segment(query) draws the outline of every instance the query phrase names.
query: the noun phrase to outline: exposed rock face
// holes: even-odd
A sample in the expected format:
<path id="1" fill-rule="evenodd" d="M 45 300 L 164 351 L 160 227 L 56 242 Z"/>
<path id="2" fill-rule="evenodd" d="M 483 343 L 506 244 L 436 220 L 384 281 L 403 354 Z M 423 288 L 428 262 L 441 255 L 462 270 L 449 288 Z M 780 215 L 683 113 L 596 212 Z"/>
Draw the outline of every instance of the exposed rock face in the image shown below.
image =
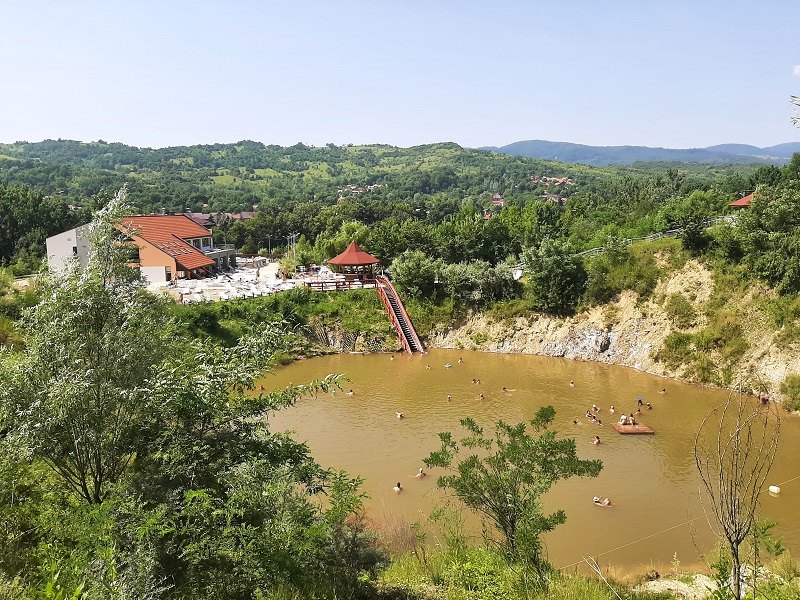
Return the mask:
<path id="1" fill-rule="evenodd" d="M 444 348 L 462 348 L 505 353 L 524 353 L 600 362 L 635 368 L 655 375 L 693 381 L 683 366 L 671 369 L 654 358 L 674 328 L 664 309 L 663 300 L 671 294 L 681 293 L 698 313 L 697 324 L 687 332 L 696 332 L 708 323 L 706 304 L 711 297 L 714 287 L 713 275 L 697 261 L 688 261 L 685 266 L 660 282 L 650 300 L 640 302 L 635 292 L 625 292 L 615 301 L 605 306 L 595 307 L 569 318 L 558 318 L 538 314 L 499 323 L 481 314 L 473 315 L 458 328 L 442 331 L 428 338 L 428 346 Z M 727 299 L 725 309 L 743 316 L 739 317 L 748 348 L 736 365 L 730 384 L 735 388 L 740 381 L 756 382 L 776 399 L 780 397 L 779 386 L 788 373 L 800 373 L 800 344 L 782 348 L 773 343 L 776 332 L 768 317 L 754 300 L 775 293 L 762 286 L 753 286 L 744 297 Z"/>
<path id="2" fill-rule="evenodd" d="M 663 366 L 655 362 L 651 357 L 654 348 L 659 348 L 670 331 L 669 324 L 664 313 L 645 312 L 646 307 L 638 307 L 635 293 L 627 292 L 614 304 L 615 322 L 606 322 L 609 311 L 599 307 L 573 317 L 563 319 L 539 315 L 530 319 L 518 318 L 512 323 L 495 322 L 483 315 L 475 315 L 459 328 L 437 334 L 430 339 L 430 346 L 446 348 L 470 348 L 494 352 L 515 352 L 593 361 L 632 367 L 660 375 L 669 375 Z"/>

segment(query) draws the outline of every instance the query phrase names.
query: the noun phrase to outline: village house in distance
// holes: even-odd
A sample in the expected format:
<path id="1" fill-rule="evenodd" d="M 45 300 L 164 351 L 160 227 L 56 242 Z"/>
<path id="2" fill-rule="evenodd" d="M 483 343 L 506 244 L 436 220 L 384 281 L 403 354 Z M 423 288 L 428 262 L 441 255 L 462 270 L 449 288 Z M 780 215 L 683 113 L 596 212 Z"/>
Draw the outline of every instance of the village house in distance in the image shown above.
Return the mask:
<path id="1" fill-rule="evenodd" d="M 178 279 L 199 279 L 236 266 L 236 251 L 232 244 L 215 245 L 210 230 L 197 224 L 186 215 L 138 215 L 125 218 L 118 227 L 138 249 L 138 255 L 131 261 L 138 265 L 144 279 L 150 284 L 169 282 Z M 81 265 L 86 266 L 89 252 L 88 225 L 82 225 L 46 239 L 48 266 L 51 271 L 63 270 L 69 257 L 76 256 Z"/>

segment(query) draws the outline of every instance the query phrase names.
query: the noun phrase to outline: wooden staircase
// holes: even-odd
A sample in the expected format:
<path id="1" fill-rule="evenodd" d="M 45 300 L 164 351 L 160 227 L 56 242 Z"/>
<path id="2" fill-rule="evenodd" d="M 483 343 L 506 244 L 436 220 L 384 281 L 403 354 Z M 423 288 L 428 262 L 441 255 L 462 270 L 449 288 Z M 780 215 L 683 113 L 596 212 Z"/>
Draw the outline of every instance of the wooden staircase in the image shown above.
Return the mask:
<path id="1" fill-rule="evenodd" d="M 390 281 L 384 276 L 378 276 L 376 280 L 377 281 L 376 290 L 382 301 L 400 341 L 404 351 L 410 353 L 419 352 L 423 352 L 424 348 L 415 330 L 399 296 Z"/>

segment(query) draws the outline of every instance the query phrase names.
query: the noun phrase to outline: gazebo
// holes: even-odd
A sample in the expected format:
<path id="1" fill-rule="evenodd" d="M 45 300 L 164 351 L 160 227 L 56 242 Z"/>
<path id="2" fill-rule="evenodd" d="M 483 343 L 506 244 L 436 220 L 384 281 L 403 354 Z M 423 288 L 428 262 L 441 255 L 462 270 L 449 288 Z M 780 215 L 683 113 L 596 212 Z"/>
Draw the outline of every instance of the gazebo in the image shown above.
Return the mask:
<path id="1" fill-rule="evenodd" d="M 338 273 L 343 273 L 353 279 L 357 277 L 361 279 L 367 278 L 374 279 L 374 266 L 380 262 L 377 258 L 365 251 L 352 241 L 342 253 L 328 261 L 328 264 L 333 265 Z"/>

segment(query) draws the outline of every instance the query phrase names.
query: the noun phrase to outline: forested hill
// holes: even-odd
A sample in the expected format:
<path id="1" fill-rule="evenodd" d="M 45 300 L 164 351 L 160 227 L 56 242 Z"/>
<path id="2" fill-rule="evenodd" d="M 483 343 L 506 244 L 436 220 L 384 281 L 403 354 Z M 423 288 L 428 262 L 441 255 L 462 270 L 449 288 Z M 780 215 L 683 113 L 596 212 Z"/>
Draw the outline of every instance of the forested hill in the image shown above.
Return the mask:
<path id="1" fill-rule="evenodd" d="M 229 144 L 198 145 L 157 149 L 139 148 L 118 143 L 49 140 L 36 143 L 0 144 L 0 184 L 21 183 L 47 194 L 60 196 L 78 205 L 102 190 L 115 189 L 128 182 L 130 197 L 140 210 L 192 211 L 211 210 L 251 210 L 252 205 L 268 199 L 303 200 L 337 200 L 340 196 L 364 193 L 357 190 L 379 184 L 369 192 L 377 192 L 388 200 L 407 200 L 417 195 L 457 191 L 462 199 L 494 193 L 551 192 L 547 185 L 539 185 L 531 178 L 570 177 L 583 189 L 595 187 L 627 172 L 616 169 L 594 169 L 544 160 L 498 155 L 445 143 L 406 148 L 383 145 L 310 147 L 302 144 L 288 147 L 245 141 Z M 682 176 L 703 185 L 718 176 L 752 172 L 752 168 L 688 166 Z M 564 185 L 561 196 L 577 191 Z M 344 189 L 353 185 L 357 191 Z"/>
<path id="2" fill-rule="evenodd" d="M 800 142 L 781 144 L 764 148 L 741 144 L 724 144 L 703 148 L 676 149 L 639 146 L 593 146 L 573 143 L 538 140 L 517 141 L 501 147 L 487 147 L 483 149 L 505 154 L 519 156 L 598 166 L 616 164 L 627 164 L 656 161 L 663 162 L 733 164 L 754 163 L 781 165 L 789 161 L 793 153 L 800 152 Z"/>
<path id="3" fill-rule="evenodd" d="M 349 224 L 393 233 L 405 228 L 414 232 L 383 249 L 386 260 L 408 247 L 415 247 L 439 234 L 442 240 L 454 238 L 448 229 L 500 210 L 490 202 L 495 193 L 503 196 L 506 208 L 501 219 L 466 225 L 478 241 L 467 245 L 470 250 L 485 244 L 495 235 L 486 232 L 510 227 L 519 229 L 516 241 L 479 254 L 479 258 L 496 263 L 537 237 L 540 227 L 530 215 L 543 211 L 542 204 L 562 211 L 566 231 L 577 248 L 596 245 L 609 235 L 638 235 L 668 226 L 674 220 L 668 200 L 678 201 L 696 190 L 714 190 L 720 206 L 760 183 L 770 183 L 782 176 L 774 166 L 645 164 L 599 168 L 497 154 L 446 143 L 404 148 L 383 145 L 310 147 L 302 144 L 284 147 L 249 141 L 158 149 L 138 148 L 117 143 L 50 140 L 36 143 L 0 144 L 0 265 L 13 265 L 16 273 L 33 270 L 44 253 L 44 238 L 83 221 L 123 184 L 127 184 L 130 202 L 140 212 L 234 212 L 258 210 L 257 218 L 226 232 L 228 240 L 249 252 L 272 247 L 292 233 L 300 233 L 308 242 L 354 235 L 341 229 Z M 445 253 L 469 259 L 464 249 Z M 318 254 L 333 251 L 320 241 Z M 520 216 L 527 209 L 530 219 Z"/>

